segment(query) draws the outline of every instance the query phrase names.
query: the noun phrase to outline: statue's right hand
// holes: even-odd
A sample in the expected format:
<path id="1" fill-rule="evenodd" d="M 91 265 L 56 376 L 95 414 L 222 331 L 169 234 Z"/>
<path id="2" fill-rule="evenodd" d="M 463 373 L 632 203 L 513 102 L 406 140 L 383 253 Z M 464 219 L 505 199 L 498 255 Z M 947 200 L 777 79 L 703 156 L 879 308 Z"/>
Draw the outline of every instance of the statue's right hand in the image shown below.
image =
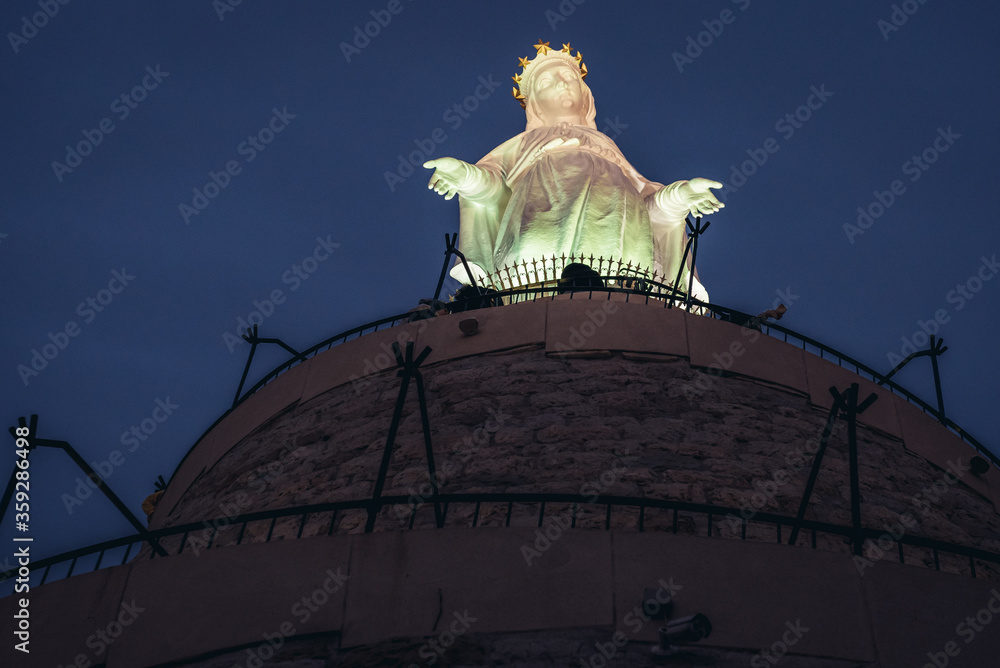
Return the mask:
<path id="1" fill-rule="evenodd" d="M 459 187 L 468 176 L 467 163 L 457 159 L 448 157 L 444 157 L 425 162 L 422 167 L 435 169 L 427 187 L 444 196 L 446 200 L 452 199 L 458 191 Z"/>

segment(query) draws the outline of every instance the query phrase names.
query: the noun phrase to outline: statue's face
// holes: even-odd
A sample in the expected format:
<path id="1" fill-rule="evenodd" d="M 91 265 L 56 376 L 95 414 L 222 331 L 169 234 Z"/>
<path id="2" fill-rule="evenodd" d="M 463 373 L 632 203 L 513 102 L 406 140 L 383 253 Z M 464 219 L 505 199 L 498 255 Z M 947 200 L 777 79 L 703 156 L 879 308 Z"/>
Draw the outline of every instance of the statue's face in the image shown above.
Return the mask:
<path id="1" fill-rule="evenodd" d="M 532 101 L 539 115 L 547 121 L 570 116 L 580 116 L 583 108 L 583 100 L 579 69 L 560 61 L 540 65 L 539 71 L 535 73 L 532 83 Z"/>

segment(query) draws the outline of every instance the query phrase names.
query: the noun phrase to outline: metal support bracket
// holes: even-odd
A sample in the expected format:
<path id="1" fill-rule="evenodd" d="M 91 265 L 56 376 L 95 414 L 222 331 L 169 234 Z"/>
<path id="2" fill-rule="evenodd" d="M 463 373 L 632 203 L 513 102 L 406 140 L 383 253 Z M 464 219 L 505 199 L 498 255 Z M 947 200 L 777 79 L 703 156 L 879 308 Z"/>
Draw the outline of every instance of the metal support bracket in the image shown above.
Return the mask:
<path id="1" fill-rule="evenodd" d="M 798 537 L 802 521 L 804 517 L 835 422 L 838 416 L 846 418 L 848 431 L 849 469 L 853 536 L 851 541 L 854 554 L 861 554 L 862 543 L 861 510 L 856 425 L 857 417 L 871 406 L 878 397 L 873 393 L 858 404 L 859 384 L 854 383 L 841 394 L 834 385 L 828 388 L 834 400 L 827 419 L 800 504 L 788 544 L 794 545 Z"/>
<path id="2" fill-rule="evenodd" d="M 432 351 L 431 347 L 425 347 L 418 357 L 413 357 L 413 342 L 406 342 L 405 357 L 396 341 L 392 346 L 398 369 L 397 376 L 402 379 L 379 470 L 369 507 L 365 530 L 367 534 L 374 530 L 377 517 L 382 507 L 381 499 L 397 433 L 400 422 L 410 380 L 415 381 L 421 418 L 428 468 L 428 475 L 433 491 L 431 496 L 434 505 L 437 528 L 443 527 L 444 518 L 438 496 L 439 482 L 437 478 L 432 446 L 428 413 L 422 376 L 418 368 Z"/>
<path id="3" fill-rule="evenodd" d="M 444 262 L 434 295 L 433 299 L 438 300 L 448 271 L 449 261 L 453 255 L 458 257 L 461 261 L 466 271 L 472 286 L 478 288 L 475 278 L 463 253 L 455 245 L 458 238 L 458 232 L 451 235 L 446 233 L 445 238 L 446 245 Z"/>
<path id="4" fill-rule="evenodd" d="M 258 337 L 258 325 L 254 324 L 251 331 L 249 328 L 241 337 L 251 344 L 251 348 L 232 406 L 234 408 L 238 405 L 243 388 L 258 344 L 265 343 L 277 344 L 304 363 L 305 357 L 279 339 L 273 338 L 262 338 Z"/>
<path id="5" fill-rule="evenodd" d="M 685 309 L 690 311 L 694 276 L 699 238 L 709 227 L 711 223 L 707 220 L 702 226 L 702 217 L 696 216 L 694 223 L 686 216 L 685 221 L 688 232 L 688 237 L 675 280 L 672 285 L 671 295 L 668 306 L 673 307 L 683 272 L 687 264 L 687 257 L 691 252 L 691 269 L 689 273 L 689 277 L 687 293 L 684 301 Z"/>
<path id="6" fill-rule="evenodd" d="M 28 427 L 27 446 L 28 454 L 37 447 L 52 447 L 64 450 L 90 480 L 106 496 L 137 531 L 145 541 L 149 543 L 159 556 L 167 556 L 166 551 L 160 546 L 158 541 L 150 535 L 147 529 L 107 485 L 101 476 L 95 472 L 68 442 L 46 439 L 41 439 L 36 436 L 38 418 L 37 414 L 31 414 L 30 422 L 23 417 L 18 417 L 18 427 L 23 428 Z M 16 474 L 20 469 L 15 467 L 0 503 L 0 522 L 5 516 L 14 492 L 16 483 Z M 12 436 L 16 436 L 16 426 L 8 429 Z"/>
<path id="7" fill-rule="evenodd" d="M 947 420 L 945 414 L 938 362 L 938 357 L 949 349 L 943 343 L 943 339 L 939 339 L 930 334 L 929 349 L 912 353 L 905 358 L 883 377 L 877 384 L 882 385 L 905 366 L 909 362 L 916 357 L 931 356 L 933 374 L 938 405 L 939 421 L 947 426 Z"/>

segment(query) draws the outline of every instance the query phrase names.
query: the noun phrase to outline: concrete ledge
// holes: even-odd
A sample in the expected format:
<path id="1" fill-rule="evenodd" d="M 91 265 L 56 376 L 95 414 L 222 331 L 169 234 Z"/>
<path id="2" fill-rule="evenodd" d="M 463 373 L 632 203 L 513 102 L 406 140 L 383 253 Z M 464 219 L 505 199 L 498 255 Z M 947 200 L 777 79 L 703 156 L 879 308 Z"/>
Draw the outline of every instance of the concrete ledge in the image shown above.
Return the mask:
<path id="1" fill-rule="evenodd" d="M 806 394 L 808 390 L 804 354 L 802 350 L 760 332 L 729 323 L 700 316 L 688 316 L 686 320 L 688 345 L 692 367 L 711 368 L 761 379 Z"/>
<path id="2" fill-rule="evenodd" d="M 954 463 L 958 462 L 967 467 L 971 459 L 977 453 L 975 449 L 934 419 L 918 408 L 897 397 L 894 402 L 901 427 L 901 433 L 906 449 L 918 455 L 943 470 L 952 470 Z M 980 494 L 985 498 L 996 502 L 986 479 L 966 471 L 959 479 L 964 484 Z"/>
<path id="3" fill-rule="evenodd" d="M 549 304 L 545 337 L 547 354 L 567 354 L 579 351 L 606 350 L 667 354 L 687 357 L 688 349 L 685 321 L 687 314 L 679 309 L 667 309 L 659 305 L 646 305 L 641 297 L 636 303 L 613 300 L 591 300 L 581 299 L 554 301 Z"/>
<path id="4" fill-rule="evenodd" d="M 1000 623 L 995 612 L 987 612 L 979 622 L 975 616 L 991 602 L 994 611 L 1000 612 L 1000 593 L 988 582 L 880 561 L 873 569 L 866 570 L 863 582 L 872 619 L 875 641 L 880 650 L 880 667 L 885 668 L 908 668 L 927 665 L 946 665 L 952 668 L 980 668 L 997 665 L 997 658 L 1000 654 Z M 946 644 L 953 642 L 954 657 L 946 654 Z M 964 620 L 971 616 L 979 631 Z M 994 618 L 985 625 L 980 625 L 988 616 Z M 927 656 L 938 655 L 937 664 Z"/>
<path id="5" fill-rule="evenodd" d="M 211 549 L 200 554 L 143 560 L 35 588 L 30 592 L 33 629 L 31 666 L 71 665 L 82 652 L 93 666 L 105 660 L 107 668 L 159 665 L 224 652 L 266 652 L 265 634 L 276 641 L 318 633 L 339 634 L 341 649 L 387 642 L 394 638 L 437 639 L 448 633 L 490 634 L 588 628 L 621 632 L 629 641 L 654 642 L 660 621 L 644 619 L 636 611 L 645 587 L 676 586 L 673 619 L 700 612 L 710 617 L 714 633 L 700 645 L 754 653 L 783 639 L 792 625 L 806 629 L 789 646 L 790 654 L 901 666 L 923 665 L 927 652 L 943 651 L 946 642 L 956 640 L 962 651 L 951 666 L 990 666 L 1000 649 L 1000 635 L 989 625 L 968 644 L 955 626 L 991 604 L 1000 613 L 1000 596 L 991 582 L 880 561 L 859 573 L 850 555 L 787 545 L 656 533 L 561 530 L 550 521 L 542 528 L 437 529 L 312 538 Z M 132 600 L 140 611 L 98 655 L 86 645 L 88 638 L 111 623 Z M 3 648 L 4 665 L 26 665 L 13 655 L 12 642 Z M 0 614 L 13 614 L 15 598 L 0 601 Z"/>
<path id="6" fill-rule="evenodd" d="M 266 645 L 265 634 L 289 637 L 341 628 L 345 585 L 333 576 L 348 574 L 350 544 L 347 540 L 323 537 L 209 549 L 201 553 L 133 562 L 124 600 L 134 599 L 145 609 L 110 650 L 108 666 L 146 666 L 187 659 L 222 648 Z"/>
<path id="7" fill-rule="evenodd" d="M 552 628 L 608 626 L 612 623 L 611 562 L 611 535 L 605 532 L 572 532 L 565 535 L 528 565 L 520 548 L 533 545 L 536 538 L 533 529 L 513 528 L 506 529 L 490 528 L 413 531 L 356 536 L 352 564 L 365 564 L 352 569 L 343 639 L 344 647 L 374 643 L 400 636 L 436 636 L 458 622 L 456 615 L 476 619 L 466 629 L 480 634 Z"/>
<path id="8" fill-rule="evenodd" d="M 449 359 L 454 359 L 545 342 L 545 332 L 547 300 L 515 304 L 499 308 L 486 308 L 433 318 L 422 322 L 425 326 L 418 336 L 415 354 L 419 354 L 427 345 L 433 349 L 424 364 L 430 364 Z M 459 328 L 459 322 L 472 317 L 478 321 L 478 332 L 467 337 Z"/>
<path id="9" fill-rule="evenodd" d="M 894 437 L 902 438 L 902 433 L 896 411 L 897 397 L 887 390 L 849 370 L 810 353 L 803 353 L 811 403 L 828 411 L 832 406 L 834 400 L 828 389 L 833 386 L 842 392 L 854 383 L 859 384 L 859 403 L 865 400 L 873 392 L 878 398 L 865 412 L 858 416 L 858 422 L 875 428 Z"/>
<path id="10" fill-rule="evenodd" d="M 372 374 L 396 367 L 392 346 L 395 341 L 405 354 L 406 342 L 416 342 L 419 333 L 427 328 L 427 320 L 415 323 L 402 324 L 350 340 L 312 358 L 304 366 L 309 368 L 309 374 L 302 392 L 301 399 L 303 403 L 332 388 Z M 415 355 L 420 350 L 415 346 Z"/>
<path id="11" fill-rule="evenodd" d="M 0 653 L 0 666 L 34 666 L 50 668 L 55 666 L 100 665 L 108 656 L 108 651 L 129 628 L 114 627 L 110 630 L 119 634 L 118 638 L 104 637 L 115 642 L 109 645 L 96 634 L 106 632 L 122 611 L 123 594 L 131 566 L 127 565 L 78 575 L 0 599 L 0 614 L 4 620 L 5 636 Z M 29 601 L 30 655 L 14 650 L 14 614 L 18 609 L 18 599 L 26 597 Z M 144 606 L 143 602 L 137 601 L 137 605 Z"/>

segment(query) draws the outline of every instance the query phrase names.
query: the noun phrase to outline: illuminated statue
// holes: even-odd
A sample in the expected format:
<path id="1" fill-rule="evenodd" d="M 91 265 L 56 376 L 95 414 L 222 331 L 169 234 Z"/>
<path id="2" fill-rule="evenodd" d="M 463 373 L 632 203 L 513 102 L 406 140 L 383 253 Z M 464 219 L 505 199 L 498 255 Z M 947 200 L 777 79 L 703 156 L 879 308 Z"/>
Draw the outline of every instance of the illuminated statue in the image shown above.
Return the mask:
<path id="1" fill-rule="evenodd" d="M 559 52 L 539 40 L 535 60 L 519 59 L 524 71 L 515 78 L 514 96 L 526 110 L 527 130 L 502 144 L 474 165 L 449 157 L 427 161 L 423 167 L 435 168 L 428 187 L 449 199 L 460 195 L 460 245 L 478 282 L 488 274 L 523 261 L 564 256 L 612 257 L 654 271 L 670 283 L 677 275 L 687 238 L 684 220 L 688 212 L 697 217 L 713 213 L 723 207 L 709 188 L 722 188 L 722 183 L 701 178 L 664 185 L 644 179 L 626 160 L 614 142 L 596 128 L 594 99 L 584 80 L 588 71 L 579 52 L 572 57 L 569 43 Z M 458 280 L 469 283 L 464 267 L 458 263 L 450 273 Z M 707 293 L 696 277 L 692 295 L 707 302 Z M 686 289 L 689 276 L 684 271 L 681 286 Z"/>

